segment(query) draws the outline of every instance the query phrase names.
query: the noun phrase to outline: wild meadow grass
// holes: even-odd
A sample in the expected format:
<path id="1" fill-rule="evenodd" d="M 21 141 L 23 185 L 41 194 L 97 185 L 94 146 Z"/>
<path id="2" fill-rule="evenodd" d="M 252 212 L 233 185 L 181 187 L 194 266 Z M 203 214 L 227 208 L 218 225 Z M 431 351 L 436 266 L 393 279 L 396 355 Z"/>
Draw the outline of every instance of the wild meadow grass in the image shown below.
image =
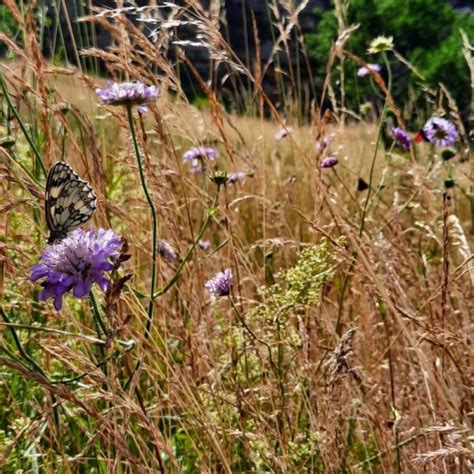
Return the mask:
<path id="1" fill-rule="evenodd" d="M 166 57 L 166 29 L 158 30 L 159 42 L 153 42 L 119 10 L 101 12 L 86 20 L 107 27 L 117 43 L 108 52 L 88 47 L 80 57 L 100 59 L 115 82 L 135 81 L 159 89 L 158 97 L 145 101 L 148 111 L 138 111 L 139 102 L 102 103 L 95 90 L 107 88 L 106 78 L 42 58 L 36 22 L 30 9 L 20 11 L 14 2 L 5 1 L 19 25 L 20 37 L 0 36 L 16 57 L 1 64 L 0 221 L 0 472 L 98 472 L 374 472 L 469 472 L 473 469 L 472 378 L 474 183 L 468 131 L 447 89 L 426 90 L 426 104 L 411 120 L 410 105 L 393 102 L 391 68 L 400 58 L 388 39 L 379 38 L 366 58 L 357 58 L 343 48 L 354 27 L 342 30 L 330 56 L 321 100 L 301 105 L 303 93 L 288 86 L 286 101 L 269 99 L 262 84 L 266 69 L 258 55 L 254 64 L 241 64 L 221 35 L 212 16 L 192 1 L 174 12 L 177 21 L 189 12 L 205 34 L 203 42 L 216 62 L 227 66 L 232 81 L 246 85 L 237 99 L 247 104 L 246 114 L 227 109 L 218 101 L 217 85 L 204 82 L 180 48 L 178 64 Z M 105 274 L 110 282 L 105 292 L 96 283 L 89 294 L 74 297 L 72 283 L 59 311 L 41 293 L 45 286 L 30 280 L 32 268 L 48 248 L 44 206 L 46 175 L 53 164 L 63 159 L 95 190 L 98 210 L 83 229 L 110 229 L 123 240 Z M 380 101 L 355 111 L 343 108 L 343 83 L 333 80 L 347 60 L 365 68 L 359 80 L 372 81 Z M 189 102 L 180 87 L 179 64 L 186 64 L 202 94 L 201 108 Z M 275 44 L 284 49 L 285 28 L 297 28 L 297 14 L 287 25 L 276 27 Z M 417 132 L 430 117 L 443 117 L 451 128 L 443 135 L 445 122 L 427 123 L 423 137 Z M 466 58 L 473 70 L 472 49 L 466 38 Z M 80 265 L 82 256 L 75 253 L 67 265 Z M 448 143 L 436 143 L 439 132 Z M 380 72 L 370 66 L 378 60 Z"/>

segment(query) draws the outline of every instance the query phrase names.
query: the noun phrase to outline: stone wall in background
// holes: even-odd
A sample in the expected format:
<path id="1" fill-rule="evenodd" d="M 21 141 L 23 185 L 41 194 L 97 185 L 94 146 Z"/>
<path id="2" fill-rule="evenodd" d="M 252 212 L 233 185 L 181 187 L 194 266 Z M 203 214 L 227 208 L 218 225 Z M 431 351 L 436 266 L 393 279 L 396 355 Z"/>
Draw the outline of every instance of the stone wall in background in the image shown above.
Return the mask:
<path id="1" fill-rule="evenodd" d="M 247 47 L 253 49 L 252 15 L 255 15 L 261 46 L 261 55 L 263 60 L 267 60 L 272 51 L 273 41 L 269 18 L 269 12 L 266 0 L 225 0 L 222 11 L 227 23 L 227 27 L 223 28 L 223 32 L 230 42 L 233 49 L 245 60 Z M 116 0 L 92 0 L 88 2 L 78 2 L 74 0 L 68 0 L 66 4 L 68 12 L 67 16 L 61 7 L 59 16 L 66 46 L 68 60 L 73 63 L 77 60 L 74 50 L 74 44 L 71 38 L 71 28 L 79 48 L 86 45 L 87 41 L 84 24 L 77 23 L 77 18 L 90 13 L 85 6 L 80 5 L 85 3 L 109 9 L 116 8 Z M 315 20 L 313 12 L 315 7 L 330 8 L 330 0 L 309 0 L 307 7 L 300 13 L 299 22 L 303 33 L 313 31 L 315 27 Z M 207 55 L 196 48 L 190 47 L 188 53 L 200 72 L 205 73 L 208 69 Z M 111 40 L 107 31 L 96 25 L 95 30 L 96 46 L 105 50 L 109 45 Z M 62 3 L 55 0 L 46 0 L 49 7 L 49 15 L 53 22 L 56 16 L 53 4 Z M 153 3 L 147 0 L 135 0 L 135 4 L 139 7 Z M 46 54 L 51 55 L 51 43 L 46 42 L 45 49 Z M 183 4 L 182 0 L 176 0 L 172 3 Z M 207 7 L 208 0 L 203 0 L 203 4 Z M 186 31 L 181 33 L 185 38 L 187 35 Z M 134 20 L 134 16 L 130 15 L 130 19 Z M 81 28 L 82 34 L 78 33 Z M 67 21 L 68 16 L 71 22 Z"/>
<path id="2" fill-rule="evenodd" d="M 251 64 L 255 56 L 252 26 L 252 15 L 255 15 L 261 46 L 261 57 L 264 62 L 270 57 L 274 43 L 273 38 L 276 30 L 271 28 L 270 17 L 267 0 L 222 0 L 224 3 L 222 13 L 226 20 L 223 24 L 222 32 L 233 48 L 245 63 L 248 59 Z M 66 0 L 68 15 L 62 9 L 60 13 L 61 29 L 64 35 L 67 58 L 71 63 L 77 62 L 77 56 L 74 52 L 73 43 L 71 36 L 71 27 L 78 48 L 90 46 L 89 40 L 84 30 L 88 27 L 83 23 L 78 23 L 77 18 L 91 13 L 82 4 L 87 4 L 110 9 L 116 8 L 116 0 L 89 0 L 85 2 L 73 0 Z M 312 32 L 316 27 L 316 20 L 313 12 L 316 7 L 327 9 L 331 8 L 332 0 L 309 0 L 307 7 L 299 14 L 299 23 L 302 33 Z M 186 47 L 187 53 L 194 65 L 206 80 L 210 69 L 208 52 L 202 48 Z M 112 40 L 105 29 L 95 25 L 95 46 L 106 50 Z M 472 9 L 472 1 L 453 0 L 450 2 L 460 9 Z M 180 38 L 194 39 L 196 33 L 191 26 L 186 29 L 179 31 Z M 46 0 L 49 5 L 49 15 L 53 20 L 53 24 L 49 31 L 54 31 L 54 20 L 55 16 L 53 4 L 64 4 L 55 0 Z M 140 7 L 154 2 L 159 5 L 162 0 L 135 0 L 134 4 Z M 289 57 L 285 54 L 280 54 L 279 58 L 284 68 Z M 51 55 L 52 48 L 46 40 L 45 53 Z M 296 61 L 297 54 L 290 54 L 291 61 Z M 185 0 L 173 0 L 175 4 L 182 4 Z M 290 43 L 290 50 L 297 51 L 295 45 Z M 210 0 L 202 0 L 203 5 L 207 7 Z M 182 75 L 184 81 L 190 76 Z M 132 14 L 129 19 L 136 21 Z M 65 20 L 68 16 L 71 22 Z M 48 38 L 48 30 L 45 37 Z"/>

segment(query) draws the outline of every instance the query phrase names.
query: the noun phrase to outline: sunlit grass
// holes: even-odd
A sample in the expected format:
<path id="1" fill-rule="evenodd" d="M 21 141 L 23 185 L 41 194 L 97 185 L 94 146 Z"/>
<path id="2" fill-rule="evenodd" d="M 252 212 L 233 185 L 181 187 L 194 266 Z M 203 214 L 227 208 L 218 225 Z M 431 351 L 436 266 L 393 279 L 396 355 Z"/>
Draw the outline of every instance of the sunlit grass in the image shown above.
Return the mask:
<path id="1" fill-rule="evenodd" d="M 444 163 L 430 143 L 416 143 L 408 153 L 397 147 L 388 134 L 380 135 L 376 112 L 362 116 L 354 110 L 343 124 L 336 112 L 331 120 L 315 107 L 306 121 L 273 107 L 253 77 L 255 100 L 265 103 L 264 117 L 253 110 L 244 116 L 225 109 L 205 86 L 199 108 L 173 89 L 177 81 L 171 68 L 158 76 L 151 71 L 165 59 L 151 57 L 152 46 L 129 25 L 122 27 L 132 43 L 126 60 L 119 53 L 101 58 L 113 70 L 161 87 L 161 94 L 144 116 L 132 111 L 138 142 L 135 150 L 125 107 L 103 107 L 93 90 L 106 81 L 68 66 L 57 67 L 42 59 L 3 61 L 1 68 L 14 106 L 46 169 L 62 158 L 95 188 L 99 209 L 85 228 L 110 228 L 127 240 L 130 257 L 114 276 L 114 291 L 105 294 L 95 287 L 95 300 L 66 297 L 61 312 L 37 298 L 42 287 L 29 281 L 30 271 L 46 247 L 47 232 L 43 207 L 45 177 L 16 118 L 4 113 L 0 135 L 13 137 L 14 143 L 0 149 L 0 296 L 3 309 L 0 336 L 0 471 L 8 472 L 236 472 L 455 472 L 469 467 L 469 384 L 473 272 L 470 188 L 473 178 L 462 132 L 453 159 Z M 168 242 L 179 256 L 176 260 L 159 255 L 151 331 L 148 337 L 152 243 L 149 209 L 141 187 L 136 159 L 137 149 L 158 217 L 158 239 Z M 217 148 L 220 155 L 203 174 L 192 174 L 182 155 L 194 145 Z M 226 267 L 233 270 L 231 295 L 214 298 L 203 285 Z M 210 178 L 215 171 L 246 172 L 246 178 L 234 184 L 217 186 Z M 339 162 L 334 168 L 320 169 L 321 158 L 336 155 Z M 280 142 L 274 137 L 284 123 L 295 130 Z M 446 103 L 446 112 L 460 126 L 453 103 Z M 97 330 L 97 313 L 104 319 L 109 334 Z M 324 138 L 332 141 L 323 154 L 316 151 Z M 372 186 L 371 194 L 358 188 L 359 179 Z M 138 51 L 147 51 L 152 59 L 146 65 Z M 210 241 L 210 250 L 199 247 L 202 239 Z M 374 175 L 370 184 L 370 166 L 375 157 Z M 2 110 L 9 111 L 3 96 Z"/>

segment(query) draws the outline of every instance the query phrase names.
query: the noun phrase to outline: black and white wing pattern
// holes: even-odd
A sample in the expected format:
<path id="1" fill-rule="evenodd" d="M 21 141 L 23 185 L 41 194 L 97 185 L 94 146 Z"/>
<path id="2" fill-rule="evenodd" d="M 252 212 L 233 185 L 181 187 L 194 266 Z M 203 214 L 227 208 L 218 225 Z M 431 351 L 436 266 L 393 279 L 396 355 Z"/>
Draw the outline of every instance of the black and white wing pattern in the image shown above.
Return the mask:
<path id="1" fill-rule="evenodd" d="M 93 190 L 89 184 L 78 176 L 70 166 L 62 162 L 57 162 L 51 168 L 48 175 L 45 194 L 45 212 L 46 222 L 50 232 L 48 243 L 53 243 L 64 238 L 73 230 L 79 227 L 89 220 L 90 220 L 96 208 L 96 196 Z"/>

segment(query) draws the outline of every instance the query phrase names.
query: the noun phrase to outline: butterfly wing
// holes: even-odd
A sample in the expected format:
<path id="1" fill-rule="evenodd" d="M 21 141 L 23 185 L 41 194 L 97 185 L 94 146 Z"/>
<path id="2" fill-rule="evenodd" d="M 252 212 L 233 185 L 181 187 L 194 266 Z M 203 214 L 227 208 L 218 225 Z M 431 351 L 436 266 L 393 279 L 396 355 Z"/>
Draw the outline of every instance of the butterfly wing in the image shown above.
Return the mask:
<path id="1" fill-rule="evenodd" d="M 51 169 L 48 175 L 45 197 L 45 210 L 46 222 L 50 232 L 48 242 L 53 243 L 64 238 L 69 233 L 73 230 L 81 226 L 91 218 L 96 208 L 96 197 L 94 192 L 88 183 L 80 178 L 69 165 L 58 161 Z"/>

